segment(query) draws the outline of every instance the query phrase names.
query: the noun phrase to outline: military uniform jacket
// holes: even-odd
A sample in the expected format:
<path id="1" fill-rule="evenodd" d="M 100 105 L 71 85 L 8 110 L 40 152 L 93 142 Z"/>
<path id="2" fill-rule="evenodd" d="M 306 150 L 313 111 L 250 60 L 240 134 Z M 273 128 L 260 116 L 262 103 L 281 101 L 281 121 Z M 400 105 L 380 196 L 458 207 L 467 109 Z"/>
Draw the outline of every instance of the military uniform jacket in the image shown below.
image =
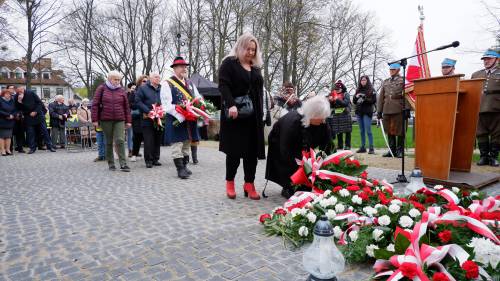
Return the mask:
<path id="1" fill-rule="evenodd" d="M 404 85 L 404 82 L 401 76 L 397 75 L 397 76 L 386 79 L 383 83 L 381 89 L 378 99 L 377 107 L 377 112 L 381 112 L 385 114 L 397 114 L 401 112 L 401 106 L 403 101 L 403 97 L 402 93 Z"/>
<path id="2" fill-rule="evenodd" d="M 478 71 L 472 74 L 471 78 L 486 78 L 486 81 L 484 83 L 483 92 L 481 96 L 480 113 L 493 112 L 500 112 L 500 68 L 496 67 L 488 74 L 486 69 Z"/>

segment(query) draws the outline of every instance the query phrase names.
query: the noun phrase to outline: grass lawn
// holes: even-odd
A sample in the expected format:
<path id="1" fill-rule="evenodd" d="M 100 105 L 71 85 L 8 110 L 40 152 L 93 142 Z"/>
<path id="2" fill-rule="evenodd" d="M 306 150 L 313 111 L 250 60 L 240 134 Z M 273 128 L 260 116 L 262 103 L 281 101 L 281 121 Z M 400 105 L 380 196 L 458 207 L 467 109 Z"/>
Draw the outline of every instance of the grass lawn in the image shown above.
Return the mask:
<path id="1" fill-rule="evenodd" d="M 372 131 L 374 142 L 374 148 L 387 148 L 383 137 L 381 128 L 377 128 L 376 125 L 372 125 Z M 359 131 L 359 127 L 357 124 L 353 124 L 353 130 L 351 136 L 351 148 L 359 148 L 361 144 L 361 139 Z M 406 148 L 414 148 L 413 133 L 413 127 L 409 127 L 407 131 L 406 140 Z M 368 139 L 366 135 L 366 145 L 368 148 Z"/>

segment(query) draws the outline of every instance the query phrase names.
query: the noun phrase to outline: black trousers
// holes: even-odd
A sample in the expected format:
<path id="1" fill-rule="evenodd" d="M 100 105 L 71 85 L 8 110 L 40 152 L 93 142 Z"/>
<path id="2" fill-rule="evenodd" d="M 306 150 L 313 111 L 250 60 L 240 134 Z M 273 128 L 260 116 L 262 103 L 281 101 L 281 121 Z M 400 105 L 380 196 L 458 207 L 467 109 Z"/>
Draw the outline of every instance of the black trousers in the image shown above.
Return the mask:
<path id="1" fill-rule="evenodd" d="M 350 148 L 351 146 L 351 132 L 345 132 L 345 133 L 341 133 L 337 134 L 338 143 L 338 147 L 339 149 L 343 149 L 344 146 L 343 135 L 344 134 L 346 135 L 345 142 L 345 146 Z"/>
<path id="2" fill-rule="evenodd" d="M 163 131 L 155 129 L 153 126 L 146 126 L 148 127 L 143 126 L 144 149 L 144 158 L 145 162 L 157 162 L 160 158 L 160 147 L 163 135 Z"/>
<path id="3" fill-rule="evenodd" d="M 256 170 L 257 164 L 257 157 L 247 157 L 243 159 L 244 177 L 244 181 L 249 183 L 253 183 L 255 179 Z M 226 181 L 233 181 L 236 175 L 238 168 L 240 164 L 240 157 L 232 157 L 226 154 Z"/>
<path id="4" fill-rule="evenodd" d="M 27 136 L 29 147 L 32 150 L 36 150 L 37 146 L 37 134 L 41 134 L 41 139 L 47 147 L 48 148 L 49 148 L 53 147 L 52 142 L 47 130 L 46 126 L 45 121 L 44 121 L 40 123 L 32 126 L 27 126 Z"/>
<path id="5" fill-rule="evenodd" d="M 144 139 L 143 134 L 142 132 L 136 133 L 134 130 L 133 137 L 133 144 L 132 155 L 134 156 L 138 156 L 140 150 L 141 144 L 142 143 Z"/>
<path id="6" fill-rule="evenodd" d="M 13 130 L 13 134 L 15 137 L 15 143 L 16 149 L 17 151 L 22 150 L 25 143 L 26 137 L 25 139 L 26 127 L 23 121 L 24 120 L 16 120 L 15 125 Z"/>

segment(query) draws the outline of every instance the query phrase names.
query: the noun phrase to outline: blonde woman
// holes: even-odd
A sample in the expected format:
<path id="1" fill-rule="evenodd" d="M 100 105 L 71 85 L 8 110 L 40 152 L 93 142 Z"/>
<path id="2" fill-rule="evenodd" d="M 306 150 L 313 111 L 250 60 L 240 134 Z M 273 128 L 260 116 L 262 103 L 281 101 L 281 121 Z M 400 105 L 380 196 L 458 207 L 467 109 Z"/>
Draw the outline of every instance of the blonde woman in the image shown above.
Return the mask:
<path id="1" fill-rule="evenodd" d="M 257 39 L 248 32 L 239 37 L 231 52 L 222 62 L 219 71 L 219 87 L 222 97 L 224 110 L 221 111 L 220 145 L 219 150 L 226 154 L 226 193 L 228 198 L 232 199 L 236 197 L 234 180 L 241 158 L 243 159 L 244 173 L 244 194 L 254 200 L 259 200 L 260 196 L 255 189 L 254 181 L 258 159 L 265 159 L 263 123 L 263 79 L 260 69 L 262 62 L 261 52 Z M 243 115 L 242 101 L 250 100 L 254 110 L 246 110 L 246 116 Z"/>

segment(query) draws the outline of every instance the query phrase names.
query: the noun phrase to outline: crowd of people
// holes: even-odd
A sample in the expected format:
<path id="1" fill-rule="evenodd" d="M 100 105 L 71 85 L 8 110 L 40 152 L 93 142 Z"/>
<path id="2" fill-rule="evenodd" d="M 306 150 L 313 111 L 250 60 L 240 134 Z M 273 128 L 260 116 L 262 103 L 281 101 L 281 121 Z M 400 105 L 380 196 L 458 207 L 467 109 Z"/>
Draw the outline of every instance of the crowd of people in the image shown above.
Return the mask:
<path id="1" fill-rule="evenodd" d="M 244 177 L 243 190 L 244 196 L 254 200 L 261 199 L 254 184 L 258 159 L 266 159 L 264 132 L 266 110 L 270 110 L 276 120 L 267 140 L 269 145 L 265 178 L 283 186 L 282 196 L 289 198 L 293 193 L 289 178 L 297 167 L 295 159 L 300 157 L 302 151 L 318 147 L 327 152 L 351 149 L 352 115 L 353 109 L 360 129 L 361 145 L 356 152 L 374 154 L 374 142 L 371 128 L 374 114 L 382 124 L 387 135 L 389 151 L 383 157 L 402 157 L 405 124 L 410 115 L 410 106 L 403 108 L 404 94 L 404 81 L 400 74 L 401 64 L 389 64 L 390 77 L 384 80 L 378 95 L 367 75 L 361 76 L 351 98 L 347 87 L 341 80 L 337 81 L 328 96 L 307 95 L 305 99 L 299 98 L 292 83 L 285 82 L 280 92 L 272 97 L 270 109 L 264 91 L 264 80 L 261 73 L 262 56 L 258 41 L 253 35 L 246 33 L 239 37 L 231 51 L 223 60 L 219 68 L 218 83 L 221 96 L 220 132 L 219 150 L 226 155 L 225 164 L 226 196 L 231 199 L 236 198 L 235 178 L 242 158 Z M 118 154 L 119 170 L 129 173 L 128 161 L 137 161 L 142 143 L 145 164 L 148 169 L 160 165 L 160 149 L 164 136 L 171 147 L 171 157 L 179 178 L 188 179 L 192 174 L 187 165 L 191 159 L 194 164 L 198 163 L 197 147 L 200 140 L 199 121 L 186 113 L 187 104 L 196 99 L 203 99 L 188 76 L 188 62 L 182 57 L 176 57 L 171 66 L 174 74 L 163 81 L 158 73 L 140 76 L 135 83 L 129 83 L 126 90 L 121 86 L 122 74 L 116 71 L 108 72 L 107 81 L 96 89 L 91 107 L 85 98 L 79 107 L 72 102 L 66 105 L 63 96 L 57 96 L 47 107 L 35 93 L 22 87 L 9 86 L 0 93 L 0 151 L 4 156 L 12 155 L 12 134 L 16 140 L 16 150 L 23 153 L 25 131 L 30 154 L 35 152 L 41 143 L 54 153 L 57 148 L 64 148 L 67 140 L 64 129 L 69 122 L 77 121 L 93 125 L 87 130 L 80 130 L 83 136 L 96 139 L 98 150 L 96 161 L 107 161 L 109 171 L 117 170 L 113 155 Z M 498 154 L 500 150 L 500 72 L 498 68 L 499 50 L 488 49 L 482 57 L 484 69 L 474 73 L 472 78 L 485 78 L 477 135 L 478 145 L 481 155 L 478 165 L 498 166 Z M 442 63 L 442 75 L 454 75 L 456 60 L 446 59 Z M 160 121 L 162 114 L 166 115 L 164 124 Z"/>

